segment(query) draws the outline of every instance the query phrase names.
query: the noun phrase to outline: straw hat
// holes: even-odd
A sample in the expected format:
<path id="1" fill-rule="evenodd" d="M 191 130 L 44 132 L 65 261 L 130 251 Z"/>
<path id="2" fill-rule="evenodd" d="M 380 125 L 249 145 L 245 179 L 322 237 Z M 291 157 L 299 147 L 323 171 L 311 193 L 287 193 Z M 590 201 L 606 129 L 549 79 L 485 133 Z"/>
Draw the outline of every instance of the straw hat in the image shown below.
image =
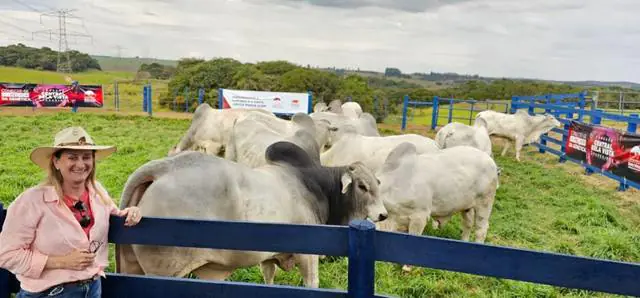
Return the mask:
<path id="1" fill-rule="evenodd" d="M 90 150 L 95 150 L 95 159 L 98 160 L 107 157 L 117 150 L 115 146 L 96 145 L 90 135 L 81 127 L 68 127 L 58 132 L 55 136 L 53 146 L 43 146 L 33 149 L 30 155 L 30 159 L 41 168 L 46 170 L 49 166 L 51 155 L 56 151 L 63 149 Z"/>

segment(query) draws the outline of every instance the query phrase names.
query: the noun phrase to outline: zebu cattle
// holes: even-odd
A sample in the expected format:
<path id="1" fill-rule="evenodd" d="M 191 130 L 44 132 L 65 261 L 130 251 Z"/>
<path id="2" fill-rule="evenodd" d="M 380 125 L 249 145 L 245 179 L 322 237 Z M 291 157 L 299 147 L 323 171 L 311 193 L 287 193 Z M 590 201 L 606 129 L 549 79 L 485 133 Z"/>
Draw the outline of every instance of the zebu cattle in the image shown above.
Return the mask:
<path id="1" fill-rule="evenodd" d="M 491 157 L 481 150 L 468 146 L 460 146 L 444 149 L 436 153 L 422 154 L 418 153 L 414 144 L 404 142 L 393 149 L 388 155 L 382 167 L 375 174 L 380 181 L 380 195 L 390 216 L 386 221 L 377 224 L 383 230 L 407 232 L 414 235 L 421 235 L 430 217 L 434 220 L 434 227 L 443 226 L 455 213 L 462 212 L 463 224 L 462 241 L 469 241 L 471 229 L 476 223 L 475 242 L 483 243 L 486 237 L 498 182 L 497 166 Z M 404 266 L 403 270 L 409 270 L 409 266 Z"/>
<path id="2" fill-rule="evenodd" d="M 335 140 L 331 148 L 321 154 L 320 158 L 323 166 L 343 166 L 358 161 L 362 162 L 370 169 L 375 172 L 382 166 L 389 153 L 397 146 L 404 142 L 409 142 L 415 145 L 419 153 L 432 153 L 440 150 L 435 141 L 426 137 L 415 134 L 409 134 L 386 136 L 366 136 L 360 135 L 354 127 L 350 125 L 346 125 L 334 130 L 331 138 Z"/>
<path id="3" fill-rule="evenodd" d="M 308 115 L 301 113 L 295 114 L 290 121 L 283 120 L 278 118 L 271 118 L 260 113 L 247 113 L 246 115 L 239 117 L 233 127 L 224 157 L 229 160 L 237 162 L 253 167 L 257 167 L 267 164 L 265 153 L 267 148 L 271 145 L 279 141 L 288 141 L 297 145 L 303 149 L 311 158 L 315 162 L 319 164 L 320 149 L 326 142 L 328 135 L 328 122 L 320 121 L 318 123 L 324 123 L 324 128 L 316 127 L 315 123 Z M 315 139 L 314 136 L 320 136 L 320 139 Z"/>
<path id="4" fill-rule="evenodd" d="M 120 207 L 139 206 L 144 217 L 162 217 L 302 224 L 322 224 L 345 225 L 351 220 L 368 218 L 374 221 L 385 220 L 387 212 L 378 196 L 378 181 L 370 170 L 360 163 L 353 163 L 344 167 L 325 167 L 315 164 L 301 148 L 289 142 L 278 142 L 268 147 L 265 155 L 270 164 L 258 168 L 254 168 L 200 152 L 187 152 L 146 163 L 130 175 L 124 187 Z M 318 256 L 280 253 L 276 252 L 258 252 L 175 247 L 128 245 L 119 244 L 116 248 L 117 271 L 123 273 L 183 277 L 192 272 L 200 278 L 220 280 L 225 279 L 236 269 L 261 264 L 265 282 L 272 283 L 276 265 L 280 260 L 293 258 L 299 265 L 306 286 L 315 287 L 319 285 Z"/>
<path id="5" fill-rule="evenodd" d="M 458 146 L 469 146 L 477 148 L 492 156 L 492 148 L 491 140 L 485 126 L 470 126 L 460 123 L 452 122 L 439 129 L 435 137 L 435 140 L 439 147 L 443 149 Z"/>
<path id="6" fill-rule="evenodd" d="M 481 112 L 476 115 L 474 126 L 482 126 L 486 128 L 490 136 L 494 136 L 503 138 L 507 141 L 501 154 L 503 157 L 506 153 L 511 141 L 515 142 L 516 160 L 520 162 L 520 152 L 524 144 L 529 144 L 538 140 L 542 134 L 547 133 L 555 127 L 561 127 L 561 123 L 553 116 L 549 114 L 531 116 L 524 110 L 519 110 L 514 114 L 507 114 L 489 110 Z"/>
<path id="7" fill-rule="evenodd" d="M 362 113 L 358 119 L 352 119 L 346 116 L 328 112 L 321 112 L 319 113 L 313 113 L 309 115 L 316 121 L 324 120 L 330 122 L 330 130 L 333 130 L 341 128 L 345 126 L 351 126 L 355 128 L 357 134 L 365 136 L 380 136 L 375 118 L 370 113 Z M 335 141 L 330 135 L 322 151 L 329 149 Z"/>
<path id="8" fill-rule="evenodd" d="M 363 111 L 362 107 L 356 102 L 347 102 L 342 104 L 341 108 L 342 110 L 342 114 L 352 119 L 357 119 L 362 115 Z"/>
<path id="9" fill-rule="evenodd" d="M 261 113 L 272 118 L 277 118 L 272 113 L 263 109 L 248 109 L 243 108 L 233 109 L 213 109 L 208 103 L 203 103 L 196 108 L 189 128 L 177 145 L 168 152 L 168 157 L 186 150 L 205 152 L 212 155 L 223 156 L 230 134 L 231 129 L 235 120 L 239 117 L 249 112 L 254 112 Z"/>

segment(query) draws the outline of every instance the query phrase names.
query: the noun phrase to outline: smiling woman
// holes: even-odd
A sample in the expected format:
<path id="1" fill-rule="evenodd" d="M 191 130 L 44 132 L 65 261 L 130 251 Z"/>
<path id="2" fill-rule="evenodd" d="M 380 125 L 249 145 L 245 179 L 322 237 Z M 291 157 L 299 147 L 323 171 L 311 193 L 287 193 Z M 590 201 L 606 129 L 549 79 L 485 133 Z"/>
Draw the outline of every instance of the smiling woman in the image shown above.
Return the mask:
<path id="1" fill-rule="evenodd" d="M 67 297 L 101 297 L 101 277 L 105 276 L 104 270 L 108 265 L 108 247 L 102 243 L 107 243 L 110 215 L 126 216 L 125 225 L 130 226 L 137 224 L 142 219 L 137 206 L 119 210 L 102 185 L 96 181 L 95 161 L 110 156 L 117 149 L 113 146 L 95 145 L 91 137 L 82 127 L 69 127 L 57 133 L 54 140 L 54 145 L 35 148 L 31 153 L 31 160 L 49 174 L 44 182 L 25 191 L 8 207 L 5 221 L 0 237 L 0 267 L 7 269 L 16 275 L 21 284 L 21 289 L 16 297 L 37 297 L 46 296 Z"/>

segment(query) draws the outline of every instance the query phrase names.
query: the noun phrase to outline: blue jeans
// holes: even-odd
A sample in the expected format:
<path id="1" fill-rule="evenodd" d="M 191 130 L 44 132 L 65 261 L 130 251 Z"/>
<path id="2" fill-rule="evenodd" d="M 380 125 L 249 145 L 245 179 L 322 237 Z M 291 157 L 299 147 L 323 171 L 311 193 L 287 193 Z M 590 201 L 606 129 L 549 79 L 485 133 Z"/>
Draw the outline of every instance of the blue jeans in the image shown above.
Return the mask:
<path id="1" fill-rule="evenodd" d="M 17 293 L 16 298 L 42 298 L 46 297 L 69 298 L 100 298 L 102 293 L 101 288 L 101 279 L 99 278 L 89 283 L 65 285 L 55 286 L 42 292 L 35 293 L 26 291 L 22 289 Z"/>

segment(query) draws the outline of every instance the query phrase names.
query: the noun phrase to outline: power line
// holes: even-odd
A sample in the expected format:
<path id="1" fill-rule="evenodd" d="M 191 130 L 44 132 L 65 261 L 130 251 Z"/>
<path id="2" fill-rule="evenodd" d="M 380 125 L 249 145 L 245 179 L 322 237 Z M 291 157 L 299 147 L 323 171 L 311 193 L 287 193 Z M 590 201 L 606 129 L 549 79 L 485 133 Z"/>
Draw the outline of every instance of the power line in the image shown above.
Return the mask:
<path id="1" fill-rule="evenodd" d="M 53 40 L 53 36 L 57 36 L 58 42 L 57 72 L 69 73 L 72 72 L 71 61 L 69 54 L 69 42 L 68 40 L 70 36 L 75 37 L 86 37 L 90 38 L 93 44 L 93 39 L 91 35 L 73 32 L 67 30 L 67 20 L 72 18 L 81 19 L 71 13 L 77 9 L 61 9 L 54 11 L 40 14 L 40 21 L 42 24 L 42 17 L 45 16 L 58 18 L 58 27 L 57 32 L 51 29 L 35 31 L 31 33 L 33 37 L 37 34 L 48 33 L 51 41 Z"/>

